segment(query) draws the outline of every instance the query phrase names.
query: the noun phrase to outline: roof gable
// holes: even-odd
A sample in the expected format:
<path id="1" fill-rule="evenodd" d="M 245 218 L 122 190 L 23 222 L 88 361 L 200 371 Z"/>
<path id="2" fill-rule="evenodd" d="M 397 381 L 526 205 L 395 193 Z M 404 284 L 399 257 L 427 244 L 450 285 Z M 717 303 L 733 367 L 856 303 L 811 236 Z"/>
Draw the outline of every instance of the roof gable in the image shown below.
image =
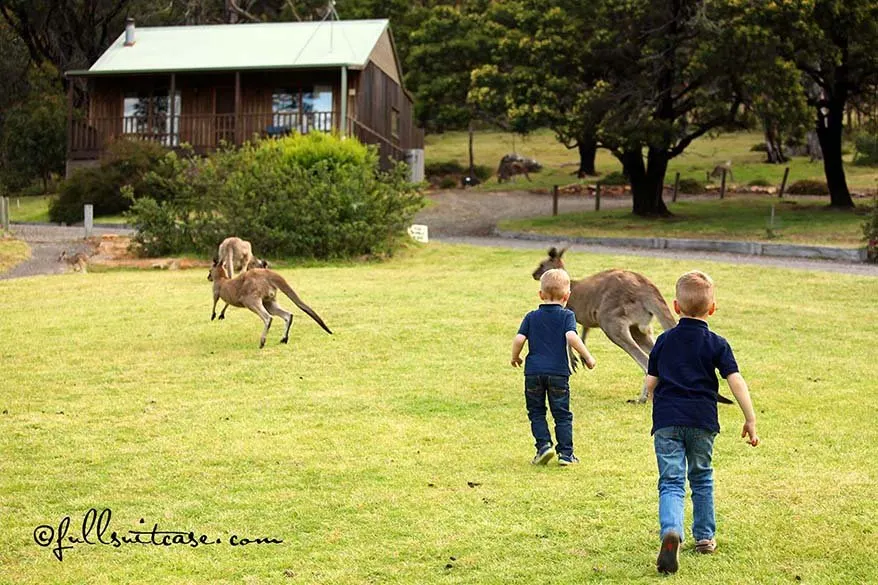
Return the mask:
<path id="1" fill-rule="evenodd" d="M 307 22 L 158 27 L 138 27 L 135 31 L 135 44 L 126 47 L 124 31 L 89 69 L 88 74 L 110 74 L 185 71 L 339 67 L 361 68 L 365 66 L 376 45 L 388 26 L 388 20 L 354 20 Z"/>

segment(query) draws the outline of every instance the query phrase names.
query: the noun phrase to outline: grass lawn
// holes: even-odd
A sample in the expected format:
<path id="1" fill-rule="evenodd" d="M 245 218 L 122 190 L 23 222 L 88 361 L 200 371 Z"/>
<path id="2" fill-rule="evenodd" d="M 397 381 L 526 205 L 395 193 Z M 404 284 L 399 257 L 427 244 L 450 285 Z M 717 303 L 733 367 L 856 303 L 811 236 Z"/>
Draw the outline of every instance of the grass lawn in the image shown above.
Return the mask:
<path id="1" fill-rule="evenodd" d="M 530 275 L 541 253 L 432 244 L 385 263 L 319 265 L 282 270 L 296 289 L 336 332 L 331 337 L 298 311 L 288 346 L 279 345 L 280 327 L 275 323 L 264 351 L 256 348 L 262 324 L 251 312 L 231 309 L 224 322 L 210 322 L 210 287 L 204 271 L 117 271 L 0 281 L 0 350 L 5 368 L 0 394 L 1 563 L 4 583 L 270 583 L 409 584 L 656 583 L 657 495 L 648 406 L 625 403 L 640 392 L 641 374 L 632 360 L 597 331 L 589 339 L 598 369 L 571 378 L 578 468 L 531 467 L 532 444 L 523 401 L 521 372 L 508 366 L 510 344 L 522 316 L 539 302 Z M 874 348 L 878 325 L 874 278 L 705 262 L 697 264 L 717 280 L 719 309 L 711 325 L 730 340 L 753 393 L 763 445 L 751 449 L 737 436 L 743 419 L 737 407 L 721 407 L 715 454 L 719 550 L 714 557 L 695 557 L 687 542 L 676 584 L 871 583 L 878 581 L 874 547 L 878 533 L 878 440 Z M 179 530 L 224 540 L 219 546 L 75 546 L 59 561 L 33 541 L 34 527 L 71 517 L 71 535 L 89 508 L 112 509 L 111 530 Z M 675 279 L 693 263 L 649 258 L 572 254 L 567 267 L 576 276 L 619 265 L 647 273 L 670 300 Z M 231 547 L 232 536 L 281 538 L 284 544 Z"/>
<path id="2" fill-rule="evenodd" d="M 28 222 L 49 223 L 49 201 L 56 195 L 42 195 L 36 196 L 10 197 L 10 218 L 12 222 Z M 127 223 L 126 219 L 121 215 L 116 215 L 112 216 L 102 216 L 93 218 L 96 225 L 105 224 L 123 224 Z"/>
<path id="3" fill-rule="evenodd" d="M 835 246 L 857 248 L 865 245 L 862 228 L 869 206 L 861 205 L 856 213 L 829 209 L 823 198 L 801 197 L 779 199 L 769 196 L 751 196 L 729 195 L 723 199 L 680 201 L 667 204 L 674 216 L 666 219 L 646 219 L 633 215 L 629 209 L 615 209 L 596 212 L 575 213 L 501 222 L 500 228 L 506 230 L 542 233 L 564 237 L 645 237 L 696 238 L 726 240 L 741 240 Z M 769 234 L 771 206 L 775 207 L 774 230 Z"/>
<path id="4" fill-rule="evenodd" d="M 0 229 L 0 273 L 4 272 L 23 261 L 27 260 L 30 256 L 30 250 L 26 243 L 21 241 L 3 237 L 3 233 Z"/>
<path id="5" fill-rule="evenodd" d="M 564 185 L 579 182 L 572 174 L 578 167 L 578 151 L 566 148 L 558 142 L 550 130 L 540 130 L 525 138 L 515 136 L 513 145 L 513 134 L 494 131 L 480 131 L 475 134 L 474 143 L 475 163 L 489 166 L 495 172 L 500 160 L 504 154 L 515 151 L 522 155 L 534 158 L 544 165 L 544 170 L 531 175 L 531 184 L 522 176 L 515 177 L 511 183 L 498 184 L 495 176 L 478 188 L 488 190 L 504 190 L 514 186 L 518 188 L 550 188 L 555 184 Z M 666 182 L 672 185 L 676 171 L 680 172 L 682 178 L 693 178 L 705 183 L 705 174 L 724 161 L 731 159 L 735 185 L 748 185 L 752 180 L 761 179 L 780 186 L 786 165 L 764 164 L 764 153 L 749 151 L 752 146 L 763 141 L 762 134 L 753 132 L 723 134 L 715 138 L 707 137 L 696 140 L 683 154 L 670 161 Z M 468 165 L 467 145 L 468 137 L 466 132 L 450 132 L 425 136 L 425 154 L 427 162 L 454 160 Z M 878 168 L 847 165 L 845 169 L 850 189 L 874 191 L 878 186 Z M 825 180 L 822 162 L 809 162 L 808 157 L 796 157 L 789 164 L 791 170 L 788 184 L 801 179 Z M 621 165 L 607 150 L 599 150 L 595 166 L 601 174 L 622 170 Z M 846 155 L 844 160 L 850 163 L 854 156 Z M 595 178 L 585 180 L 593 184 Z"/>

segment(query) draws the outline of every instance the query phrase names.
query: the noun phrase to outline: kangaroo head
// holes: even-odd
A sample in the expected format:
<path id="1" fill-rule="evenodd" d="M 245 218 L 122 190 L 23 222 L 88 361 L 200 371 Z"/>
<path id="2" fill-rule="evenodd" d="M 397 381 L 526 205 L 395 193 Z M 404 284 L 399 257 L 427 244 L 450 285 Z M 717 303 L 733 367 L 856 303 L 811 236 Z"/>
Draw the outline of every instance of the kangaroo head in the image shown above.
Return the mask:
<path id="1" fill-rule="evenodd" d="M 213 281 L 223 279 L 227 279 L 228 276 L 222 264 L 215 258 L 212 266 L 207 277 L 209 281 Z"/>
<path id="2" fill-rule="evenodd" d="M 542 261 L 532 275 L 535 280 L 539 280 L 545 272 L 551 269 L 564 268 L 562 257 L 567 248 L 563 248 L 559 251 L 557 248 L 553 247 L 548 250 L 548 258 Z"/>

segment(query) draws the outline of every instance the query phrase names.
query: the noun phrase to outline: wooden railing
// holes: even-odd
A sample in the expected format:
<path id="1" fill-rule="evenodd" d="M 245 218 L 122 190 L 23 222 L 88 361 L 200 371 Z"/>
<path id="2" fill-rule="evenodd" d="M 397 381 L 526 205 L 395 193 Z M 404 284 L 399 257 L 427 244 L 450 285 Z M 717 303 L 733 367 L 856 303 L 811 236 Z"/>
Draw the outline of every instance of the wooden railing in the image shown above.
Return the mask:
<path id="1" fill-rule="evenodd" d="M 390 167 L 393 161 L 405 161 L 405 151 L 382 135 L 353 118 L 348 117 L 347 123 L 346 134 L 354 137 L 364 144 L 371 144 L 377 146 L 381 168 L 386 169 Z"/>
<path id="2" fill-rule="evenodd" d="M 196 152 L 206 152 L 216 149 L 222 144 L 239 145 L 255 136 L 279 136 L 295 132 L 306 133 L 312 131 L 333 131 L 338 129 L 336 112 L 232 114 L 215 114 L 175 115 L 172 121 L 169 115 L 138 116 L 97 118 L 71 122 L 68 139 L 69 159 L 97 159 L 111 142 L 120 138 L 130 138 L 157 142 L 169 147 L 178 147 L 185 143 L 191 145 Z"/>

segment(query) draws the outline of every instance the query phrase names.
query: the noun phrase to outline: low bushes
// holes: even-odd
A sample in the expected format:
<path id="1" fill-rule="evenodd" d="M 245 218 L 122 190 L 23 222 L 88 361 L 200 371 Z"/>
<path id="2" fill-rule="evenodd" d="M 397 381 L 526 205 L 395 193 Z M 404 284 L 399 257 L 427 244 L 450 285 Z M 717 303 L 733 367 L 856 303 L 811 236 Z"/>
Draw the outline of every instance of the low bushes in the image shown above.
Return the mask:
<path id="1" fill-rule="evenodd" d="M 143 178 L 146 173 L 155 168 L 168 151 L 157 143 L 142 141 L 122 140 L 114 143 L 108 148 L 107 156 L 98 167 L 82 169 L 60 184 L 58 197 L 52 200 L 49 207 L 49 217 L 51 221 L 59 223 L 75 223 L 83 221 L 83 204 L 93 203 L 95 216 L 117 215 L 129 208 L 131 201 L 122 194 L 123 187 L 130 186 L 136 196 L 145 194 Z"/>
<path id="2" fill-rule="evenodd" d="M 686 194 L 699 194 L 705 192 L 705 185 L 693 178 L 682 178 L 679 182 L 679 193 Z"/>
<path id="3" fill-rule="evenodd" d="M 377 153 L 354 140 L 344 140 L 319 132 L 249 143 L 238 150 L 220 151 L 206 158 L 187 158 L 171 153 L 162 159 L 157 169 L 143 177 L 149 197 L 127 189 L 133 204 L 128 214 L 129 220 L 139 230 L 135 239 L 148 256 L 190 251 L 213 254 L 223 237 L 236 235 L 249 240 L 260 255 L 329 258 L 392 253 L 403 238 L 413 215 L 423 204 L 423 197 L 407 179 L 407 168 L 402 162 L 389 172 L 378 171 Z"/>
<path id="4" fill-rule="evenodd" d="M 602 185 L 615 186 L 624 185 L 628 185 L 628 180 L 623 173 L 618 171 L 614 171 L 600 178 L 599 181 Z"/>
<path id="5" fill-rule="evenodd" d="M 796 181 L 790 185 L 786 190 L 787 193 L 793 195 L 829 195 L 829 190 L 826 182 L 816 180 L 806 179 Z"/>
<path id="6" fill-rule="evenodd" d="M 855 153 L 853 161 L 854 165 L 873 166 L 878 165 L 878 134 L 861 134 L 855 138 Z"/>
<path id="7" fill-rule="evenodd" d="M 871 211 L 864 222 L 863 227 L 864 238 L 866 245 L 867 261 L 875 263 L 878 263 L 878 198 L 876 198 Z"/>

